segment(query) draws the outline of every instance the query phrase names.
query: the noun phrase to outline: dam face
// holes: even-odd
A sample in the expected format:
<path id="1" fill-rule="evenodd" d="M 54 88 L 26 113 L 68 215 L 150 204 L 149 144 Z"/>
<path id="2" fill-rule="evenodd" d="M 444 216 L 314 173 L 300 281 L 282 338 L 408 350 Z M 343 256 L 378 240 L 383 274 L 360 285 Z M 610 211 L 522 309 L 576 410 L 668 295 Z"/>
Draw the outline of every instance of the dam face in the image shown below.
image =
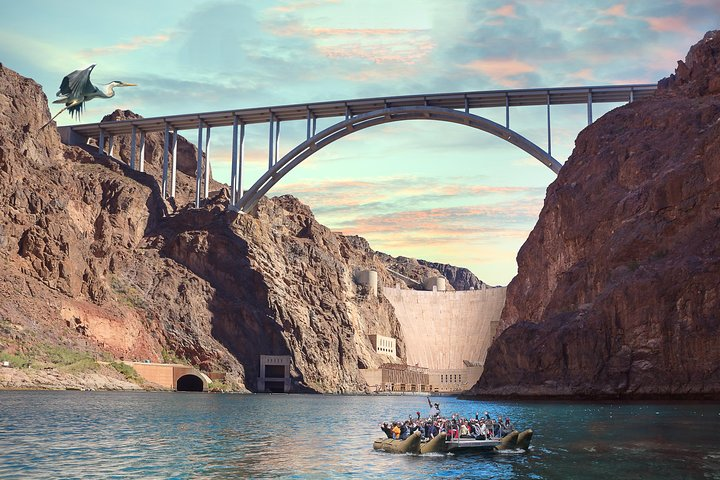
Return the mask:
<path id="1" fill-rule="evenodd" d="M 395 308 L 395 313 L 400 323 L 405 344 L 408 365 L 428 368 L 429 382 L 436 391 L 459 391 L 471 388 L 481 375 L 487 352 L 500 319 L 506 296 L 506 287 L 464 291 L 420 291 L 384 287 L 381 292 Z"/>

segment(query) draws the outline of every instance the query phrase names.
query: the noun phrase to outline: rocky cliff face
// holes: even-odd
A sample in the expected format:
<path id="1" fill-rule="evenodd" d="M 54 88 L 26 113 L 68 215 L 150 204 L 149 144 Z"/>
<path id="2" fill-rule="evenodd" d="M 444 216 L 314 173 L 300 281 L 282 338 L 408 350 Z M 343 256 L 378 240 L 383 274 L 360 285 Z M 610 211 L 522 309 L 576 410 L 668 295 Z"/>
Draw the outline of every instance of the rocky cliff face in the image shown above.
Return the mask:
<path id="1" fill-rule="evenodd" d="M 393 286 L 397 284 L 411 288 L 422 290 L 424 281 L 430 278 L 440 276 L 446 278 L 446 284 L 447 290 L 461 290 L 480 289 L 487 285 L 475 276 L 470 270 L 460 267 L 401 256 L 395 257 L 377 251 L 377 256 L 390 271 L 400 274 L 405 278 L 394 277 L 391 282 L 385 284 Z"/>
<path id="2" fill-rule="evenodd" d="M 454 290 L 476 290 L 488 287 L 489 286 L 476 277 L 470 270 L 461 267 L 418 259 L 418 264 L 438 271 L 440 275 L 446 278 Z"/>
<path id="3" fill-rule="evenodd" d="M 367 337 L 371 333 L 401 338 L 399 325 L 387 300 L 370 295 L 353 280 L 358 270 L 369 268 L 379 271 L 381 282 L 390 283 L 390 275 L 364 240 L 335 234 L 317 222 L 308 208 L 290 196 L 261 201 L 253 214 L 237 214 L 227 209 L 228 199 L 220 183 L 210 189 L 217 194 L 200 209 L 189 208 L 187 202 L 193 197 L 195 148 L 183 141 L 179 150 L 179 192 L 171 209 L 159 196 L 158 179 L 162 156 L 162 135 L 147 135 L 146 174 L 135 171 L 107 157 L 96 158 L 81 148 L 63 146 L 54 127 L 38 130 L 49 117 L 46 98 L 37 84 L 0 65 L 0 270 L 0 353 L 34 355 L 42 345 L 63 345 L 70 349 L 91 352 L 94 356 L 159 361 L 171 353 L 206 371 L 224 371 L 239 388 L 255 389 L 260 354 L 291 355 L 291 372 L 296 388 L 324 392 L 352 392 L 364 387 L 357 368 L 376 367 L 390 359 L 375 353 Z M 129 155 L 129 141 L 116 138 L 116 151 L 122 159 Z M 132 112 L 115 112 L 112 118 L 132 117 Z M 402 357 L 405 348 L 400 338 L 397 350 Z M 184 149 L 193 156 L 181 160 Z"/>
<path id="4" fill-rule="evenodd" d="M 720 94 L 720 32 L 709 32 L 690 52 L 673 77 L 660 82 L 660 89 L 653 98 L 625 105 L 603 116 L 579 135 L 574 152 L 549 190 L 538 222 L 518 255 L 519 274 L 510 283 L 499 332 L 488 354 L 484 375 L 471 392 L 478 394 L 636 397 L 649 396 L 720 396 L 720 348 L 717 341 L 720 324 Z"/>

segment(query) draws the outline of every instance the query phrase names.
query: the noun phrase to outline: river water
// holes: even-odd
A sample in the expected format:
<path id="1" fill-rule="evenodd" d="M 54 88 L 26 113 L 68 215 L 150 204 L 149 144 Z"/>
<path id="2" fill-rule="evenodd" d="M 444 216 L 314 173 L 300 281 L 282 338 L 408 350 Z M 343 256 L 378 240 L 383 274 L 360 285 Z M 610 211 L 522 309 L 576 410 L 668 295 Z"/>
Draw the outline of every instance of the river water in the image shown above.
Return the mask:
<path id="1" fill-rule="evenodd" d="M 383 478 L 394 479 L 428 477 L 494 479 L 653 479 L 720 479 L 720 404 L 698 403 L 629 403 L 482 402 L 435 396 L 445 414 L 456 412 L 473 418 L 476 411 L 511 417 L 518 429 L 531 427 L 535 432 L 530 450 L 526 453 L 399 455 L 373 451 L 371 441 L 382 436 L 379 421 L 405 418 L 419 410 L 424 416 L 429 409 L 425 397 L 411 396 L 238 395 L 230 394 L 126 392 L 0 392 L 0 478 L 26 479 L 33 478 Z"/>

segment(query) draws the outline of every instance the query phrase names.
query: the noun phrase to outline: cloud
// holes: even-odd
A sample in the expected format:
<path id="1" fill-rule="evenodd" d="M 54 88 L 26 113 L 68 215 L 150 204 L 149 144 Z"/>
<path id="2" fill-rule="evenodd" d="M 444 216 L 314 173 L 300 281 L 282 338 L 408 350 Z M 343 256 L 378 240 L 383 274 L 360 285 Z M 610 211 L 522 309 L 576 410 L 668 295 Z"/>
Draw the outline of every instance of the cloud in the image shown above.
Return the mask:
<path id="1" fill-rule="evenodd" d="M 478 59 L 459 66 L 462 68 L 474 72 L 481 73 L 489 77 L 496 83 L 504 87 L 513 88 L 522 86 L 523 80 L 517 77 L 523 74 L 535 72 L 537 68 L 521 60 L 501 58 L 491 58 L 487 59 Z"/>
<path id="2" fill-rule="evenodd" d="M 117 53 L 122 53 L 137 50 L 144 47 L 161 45 L 171 40 L 172 36 L 169 34 L 157 34 L 157 35 L 141 37 L 142 36 L 134 37 L 128 42 L 108 46 L 89 49 L 84 50 L 81 52 L 85 57 L 90 58 L 100 55 L 105 55 Z"/>
<path id="3" fill-rule="evenodd" d="M 691 7 L 707 7 L 717 10 L 718 6 L 717 0 L 682 0 L 681 4 Z"/>
<path id="4" fill-rule="evenodd" d="M 584 68 L 574 72 L 569 73 L 567 77 L 580 81 L 589 81 L 594 79 L 594 74 L 592 68 Z"/>
<path id="5" fill-rule="evenodd" d="M 345 233 L 363 235 L 407 235 L 411 233 L 416 236 L 442 238 L 454 238 L 460 236 L 467 239 L 490 233 L 498 234 L 504 232 L 514 236 L 519 231 L 526 236 L 536 219 L 540 208 L 536 205 L 530 205 L 526 202 L 511 202 L 497 205 L 472 205 L 414 210 L 406 210 L 370 216 L 352 218 L 338 222 L 337 226 Z"/>
<path id="6" fill-rule="evenodd" d="M 515 11 L 515 5 L 511 4 L 507 4 L 500 7 L 490 12 L 490 14 L 502 17 L 506 17 L 517 18 L 517 15 Z"/>
<path id="7" fill-rule="evenodd" d="M 400 219 L 393 219 L 382 215 L 395 215 L 403 211 L 424 211 L 438 220 L 444 216 L 443 223 L 449 222 L 451 210 L 443 211 L 434 208 L 439 204 L 457 203 L 473 205 L 480 203 L 472 213 L 494 218 L 493 223 L 533 223 L 541 207 L 545 189 L 534 187 L 517 187 L 474 184 L 474 177 L 438 179 L 433 177 L 389 176 L 375 179 L 343 179 L 319 181 L 302 181 L 278 185 L 271 193 L 275 195 L 287 193 L 297 197 L 312 207 L 314 212 L 320 217 L 324 217 L 327 225 L 331 227 L 351 228 L 353 233 L 364 234 L 368 232 L 379 233 Z M 371 225 L 368 219 L 356 224 L 368 212 L 373 212 L 373 222 L 383 222 L 380 218 L 390 218 L 386 226 L 381 228 L 377 224 Z M 396 228 L 415 228 L 411 225 L 400 225 Z M 466 216 L 470 209 L 461 214 Z"/>
<path id="8" fill-rule="evenodd" d="M 313 0 L 315 1 L 293 2 L 285 2 L 284 4 L 269 8 L 269 12 L 284 13 L 291 13 L 304 10 L 308 10 L 324 6 L 330 4 L 339 4 L 341 0 Z"/>
<path id="9" fill-rule="evenodd" d="M 617 4 L 607 9 L 599 11 L 601 14 L 631 20 L 638 20 L 646 22 L 652 31 L 659 32 L 673 32 L 686 34 L 694 32 L 690 26 L 688 20 L 681 15 L 676 11 L 672 16 L 654 16 L 632 15 L 628 14 L 625 4 Z"/>
<path id="10" fill-rule="evenodd" d="M 278 37 L 289 37 L 302 39 L 311 43 L 315 51 L 324 57 L 331 60 L 346 59 L 353 59 L 376 64 L 390 63 L 412 65 L 424 60 L 436 46 L 429 36 L 427 29 L 402 28 L 352 28 L 310 27 L 303 25 L 299 20 L 287 20 L 274 23 L 269 26 L 270 31 Z"/>
<path id="11" fill-rule="evenodd" d="M 390 63 L 412 65 L 421 62 L 434 49 L 434 44 L 430 41 L 419 41 L 412 44 L 398 44 L 390 42 L 386 43 L 367 44 L 362 42 L 356 43 L 345 43 L 338 45 L 317 46 L 317 51 L 327 58 L 334 59 L 340 59 L 344 58 L 353 59 L 358 59 L 377 64 Z"/>
<path id="12" fill-rule="evenodd" d="M 622 17 L 627 17 L 626 6 L 623 4 L 617 4 L 605 10 L 602 10 L 600 13 L 604 15 Z"/>
<path id="13" fill-rule="evenodd" d="M 340 36 L 363 37 L 369 37 L 374 38 L 378 36 L 383 36 L 390 37 L 397 36 L 416 35 L 420 33 L 427 33 L 427 30 L 421 29 L 378 28 L 337 28 L 316 27 L 306 29 L 295 34 L 305 34 L 312 37 L 335 37 Z"/>
<path id="14" fill-rule="evenodd" d="M 649 25 L 651 30 L 658 32 L 692 33 L 693 31 L 684 18 L 676 17 L 649 17 L 644 19 Z"/>

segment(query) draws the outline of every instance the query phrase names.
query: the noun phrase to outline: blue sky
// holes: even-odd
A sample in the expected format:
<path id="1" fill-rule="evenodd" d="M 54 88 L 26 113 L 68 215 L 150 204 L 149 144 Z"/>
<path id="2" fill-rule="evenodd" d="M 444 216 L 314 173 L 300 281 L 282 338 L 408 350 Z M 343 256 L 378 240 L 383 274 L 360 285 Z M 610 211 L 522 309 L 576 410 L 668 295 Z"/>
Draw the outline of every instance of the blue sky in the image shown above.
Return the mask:
<path id="1" fill-rule="evenodd" d="M 0 62 L 40 83 L 52 101 L 64 74 L 95 62 L 94 83 L 118 80 L 140 84 L 135 88 L 120 89 L 114 99 L 89 102 L 81 121 L 94 122 L 116 108 L 129 109 L 146 117 L 217 110 L 379 96 L 476 90 L 640 83 L 652 83 L 670 74 L 691 45 L 720 23 L 720 2 L 714 0 L 561 1 L 381 0 L 217 1 L 127 0 L 115 3 L 27 0 L 4 3 L 0 17 Z M 283 179 L 270 194 L 292 193 L 310 206 L 320 221 L 334 230 L 366 237 L 376 250 L 468 267 L 487 283 L 507 284 L 516 272 L 515 255 L 535 223 L 554 173 L 518 149 L 476 129 L 416 120 L 364 129 L 320 151 Z M 570 155 L 576 135 L 587 124 L 584 106 L 566 106 L 552 108 L 552 154 L 562 162 Z M 511 128 L 542 146 L 546 146 L 545 107 L 524 107 L 511 111 Z M 267 126 L 248 126 L 246 179 L 259 178 L 267 164 Z M 217 129 L 211 152 L 216 178 L 229 182 L 230 130 Z M 281 155 L 304 139 L 305 122 L 283 124 L 280 145 Z M 503 110 L 474 110 L 478 114 L 504 124 Z M 618 105 L 594 105 L 595 118 Z M 65 114 L 57 118 L 61 125 L 75 122 Z M 192 141 L 194 132 L 183 132 Z"/>

